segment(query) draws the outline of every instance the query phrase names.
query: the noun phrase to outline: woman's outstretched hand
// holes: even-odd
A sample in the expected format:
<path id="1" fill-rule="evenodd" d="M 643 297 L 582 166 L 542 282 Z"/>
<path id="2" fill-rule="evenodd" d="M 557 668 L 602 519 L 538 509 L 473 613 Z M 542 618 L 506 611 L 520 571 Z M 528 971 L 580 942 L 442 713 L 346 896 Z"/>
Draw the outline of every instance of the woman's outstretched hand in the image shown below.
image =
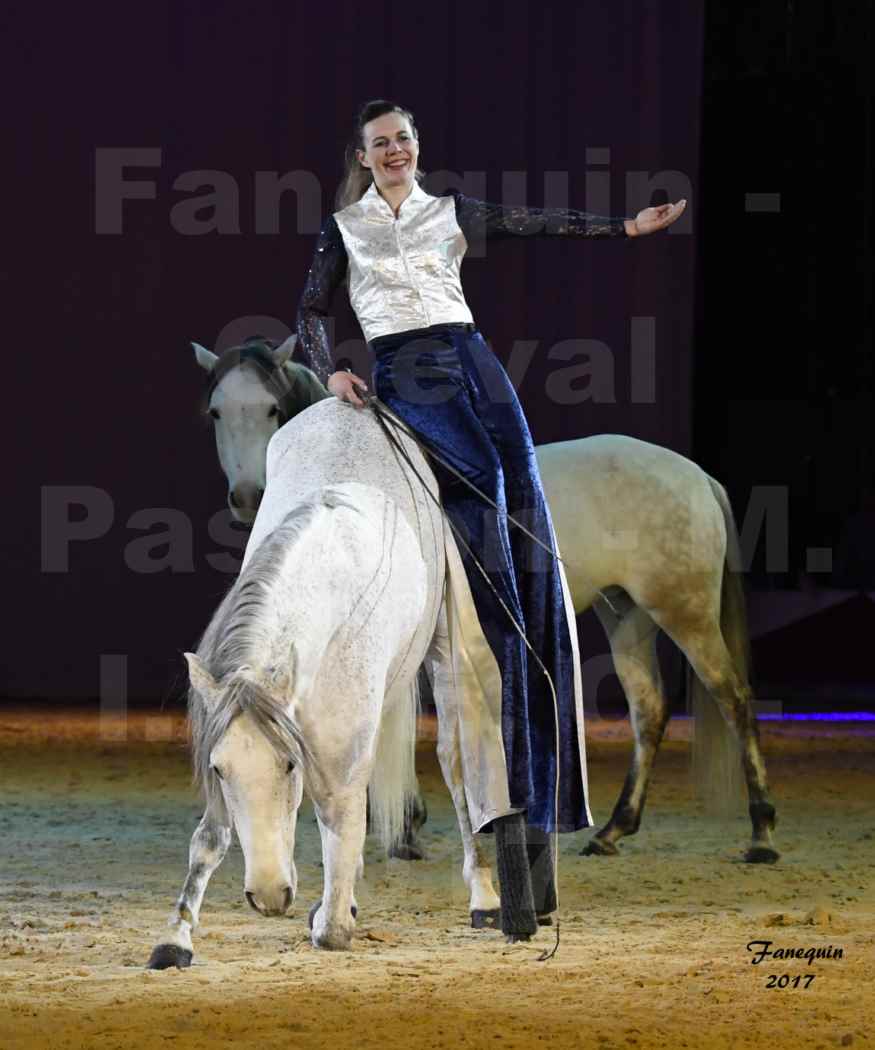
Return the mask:
<path id="1" fill-rule="evenodd" d="M 351 403 L 357 408 L 364 407 L 365 403 L 358 395 L 356 388 L 360 388 L 366 395 L 367 391 L 367 383 L 352 372 L 343 370 L 334 372 L 328 379 L 327 388 L 332 394 L 341 400 Z"/>
<path id="2" fill-rule="evenodd" d="M 639 212 L 634 220 L 626 220 L 626 231 L 629 236 L 637 236 L 650 234 L 666 228 L 678 219 L 685 209 L 687 199 L 682 199 L 676 203 L 647 208 Z"/>

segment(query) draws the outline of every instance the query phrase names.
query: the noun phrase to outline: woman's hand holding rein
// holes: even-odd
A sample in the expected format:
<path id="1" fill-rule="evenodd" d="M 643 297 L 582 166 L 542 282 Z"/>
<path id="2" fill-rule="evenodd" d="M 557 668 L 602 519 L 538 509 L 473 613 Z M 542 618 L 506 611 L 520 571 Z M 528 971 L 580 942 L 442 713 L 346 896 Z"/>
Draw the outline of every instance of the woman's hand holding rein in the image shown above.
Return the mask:
<path id="1" fill-rule="evenodd" d="M 348 370 L 341 370 L 333 373 L 328 379 L 327 388 L 332 394 L 341 400 L 353 404 L 356 408 L 365 407 L 365 402 L 357 395 L 356 386 L 367 394 L 367 385 L 364 380 Z"/>

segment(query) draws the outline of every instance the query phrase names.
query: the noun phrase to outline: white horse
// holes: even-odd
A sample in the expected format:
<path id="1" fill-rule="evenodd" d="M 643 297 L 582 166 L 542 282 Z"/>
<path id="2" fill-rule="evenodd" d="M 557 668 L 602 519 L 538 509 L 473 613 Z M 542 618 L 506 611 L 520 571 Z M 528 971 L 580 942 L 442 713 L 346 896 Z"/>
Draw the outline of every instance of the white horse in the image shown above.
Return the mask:
<path id="1" fill-rule="evenodd" d="M 769 796 L 748 674 L 748 639 L 744 595 L 737 569 L 740 563 L 738 533 L 724 488 L 695 464 L 675 452 L 619 434 L 536 446 L 538 464 L 577 615 L 592 607 L 608 634 L 614 666 L 627 698 L 634 735 L 634 756 L 621 793 L 608 822 L 594 834 L 582 852 L 591 855 L 616 855 L 618 840 L 639 830 L 651 768 L 670 714 L 655 653 L 658 630 L 664 630 L 684 653 L 693 672 L 689 677 L 697 720 L 695 739 L 696 777 L 708 796 L 731 800 L 738 790 L 734 780 L 739 746 L 749 800 L 753 839 L 744 856 L 749 863 L 771 863 L 779 859 L 772 837 L 776 813 Z M 219 458 L 228 481 L 229 505 L 239 521 L 251 523 L 264 491 L 267 443 L 285 420 L 314 402 L 331 396 L 309 369 L 291 361 L 295 336 L 276 347 L 265 340 L 218 356 L 193 343 L 198 364 L 211 375 L 207 408 L 214 421 Z M 456 774 L 449 774 L 458 812 L 465 799 Z M 466 844 L 466 867 L 479 864 Z M 436 690 L 449 688 L 438 667 Z M 453 702 L 435 694 L 436 706 Z M 442 764 L 452 767 L 453 758 L 444 754 Z M 446 739 L 438 748 L 454 747 L 454 741 Z"/>
<path id="2" fill-rule="evenodd" d="M 454 736 L 459 724 L 444 584 L 448 552 L 437 484 L 414 440 L 402 436 L 404 448 L 429 485 L 413 484 L 402 461 L 386 452 L 386 439 L 375 417 L 361 420 L 353 408 L 331 397 L 297 416 L 269 445 L 268 484 L 246 551 L 241 572 L 208 626 L 196 654 L 187 654 L 191 684 L 189 710 L 195 769 L 206 796 L 205 813 L 191 841 L 188 875 L 170 921 L 170 929 L 151 955 L 152 969 L 191 964 L 192 937 L 210 875 L 222 861 L 235 827 L 245 856 L 245 899 L 263 915 L 285 914 L 298 886 L 293 859 L 296 816 L 304 786 L 314 804 L 322 838 L 325 884 L 321 902 L 312 913 L 312 940 L 317 947 L 342 948 L 349 944 L 355 920 L 354 879 L 361 867 L 367 789 L 370 793 L 372 819 L 387 846 L 403 833 L 405 803 L 415 789 L 414 757 L 418 668 L 425 662 L 439 696 L 439 755 L 458 810 L 465 851 L 463 875 L 469 888 L 472 925 L 500 920 L 503 931 L 517 940 L 529 937 L 537 920 L 530 887 L 515 884 L 509 899 L 528 901 L 528 914 L 500 908 L 489 868 L 474 840 Z M 482 787 L 483 796 L 500 799 L 489 811 L 500 838 L 502 820 L 514 820 L 496 787 Z M 505 868 L 512 879 L 529 878 L 525 839 L 510 846 L 516 868 Z M 504 766 L 504 754 L 485 749 L 484 785 L 495 780 L 488 771 Z"/>
<path id="3" fill-rule="evenodd" d="M 237 830 L 245 859 L 245 896 L 253 908 L 266 915 L 285 915 L 298 888 L 293 858 L 296 815 L 305 785 L 316 811 L 323 845 L 324 893 L 312 921 L 312 940 L 317 947 L 345 948 L 351 939 L 355 913 L 354 882 L 364 843 L 366 792 L 370 783 L 371 816 L 386 846 L 402 831 L 405 798 L 415 786 L 416 669 L 425 656 L 437 618 L 435 566 L 426 566 L 420 541 L 393 499 L 372 486 L 349 483 L 322 488 L 284 517 L 254 552 L 208 628 L 197 654 L 188 654 L 192 690 L 191 716 L 195 767 L 206 790 L 208 809 Z"/>

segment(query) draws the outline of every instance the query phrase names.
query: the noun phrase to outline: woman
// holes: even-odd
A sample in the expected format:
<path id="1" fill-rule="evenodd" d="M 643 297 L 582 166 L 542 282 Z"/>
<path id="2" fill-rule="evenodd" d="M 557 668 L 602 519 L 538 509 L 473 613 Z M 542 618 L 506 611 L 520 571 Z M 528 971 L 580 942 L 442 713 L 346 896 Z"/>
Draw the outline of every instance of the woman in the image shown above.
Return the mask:
<path id="1" fill-rule="evenodd" d="M 433 462 L 445 509 L 470 549 L 459 546 L 482 628 L 502 674 L 502 734 L 511 804 L 537 829 L 571 831 L 591 825 L 585 790 L 580 698 L 575 696 L 571 632 L 576 630 L 565 611 L 559 564 L 552 555 L 553 536 L 528 426 L 508 376 L 475 327 L 460 284 L 460 266 L 468 244 L 477 239 L 536 233 L 581 237 L 635 237 L 665 228 L 681 214 L 686 202 L 645 209 L 634 218 L 600 218 L 585 213 L 498 206 L 469 198 L 455 190 L 436 198 L 419 187 L 419 140 L 411 113 L 383 100 L 366 103 L 357 119 L 336 211 L 323 226 L 298 313 L 299 345 L 323 380 L 332 367 L 325 321 L 335 289 L 348 276 L 350 301 L 375 358 L 375 393 L 438 455 L 489 497 L 497 510 L 449 469 Z M 332 394 L 360 408 L 367 383 L 352 372 L 334 371 L 326 383 Z M 554 701 L 544 670 L 553 681 L 560 728 L 558 813 L 556 809 L 556 733 Z M 506 519 L 508 512 L 540 540 L 543 547 Z M 511 617 L 525 632 L 537 659 L 527 647 Z M 472 558 L 486 569 L 489 585 Z"/>

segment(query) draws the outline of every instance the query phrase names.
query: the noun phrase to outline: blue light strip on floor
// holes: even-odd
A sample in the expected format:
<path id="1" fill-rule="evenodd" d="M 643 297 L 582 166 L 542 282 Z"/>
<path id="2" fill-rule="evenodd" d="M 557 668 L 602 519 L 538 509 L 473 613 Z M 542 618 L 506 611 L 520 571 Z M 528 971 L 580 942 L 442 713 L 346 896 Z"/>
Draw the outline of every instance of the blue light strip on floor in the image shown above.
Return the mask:
<path id="1" fill-rule="evenodd" d="M 796 721 L 835 721 L 840 722 L 863 721 L 875 721 L 875 712 L 830 712 L 822 713 L 771 714 L 761 714 L 757 716 L 757 720 Z"/>

